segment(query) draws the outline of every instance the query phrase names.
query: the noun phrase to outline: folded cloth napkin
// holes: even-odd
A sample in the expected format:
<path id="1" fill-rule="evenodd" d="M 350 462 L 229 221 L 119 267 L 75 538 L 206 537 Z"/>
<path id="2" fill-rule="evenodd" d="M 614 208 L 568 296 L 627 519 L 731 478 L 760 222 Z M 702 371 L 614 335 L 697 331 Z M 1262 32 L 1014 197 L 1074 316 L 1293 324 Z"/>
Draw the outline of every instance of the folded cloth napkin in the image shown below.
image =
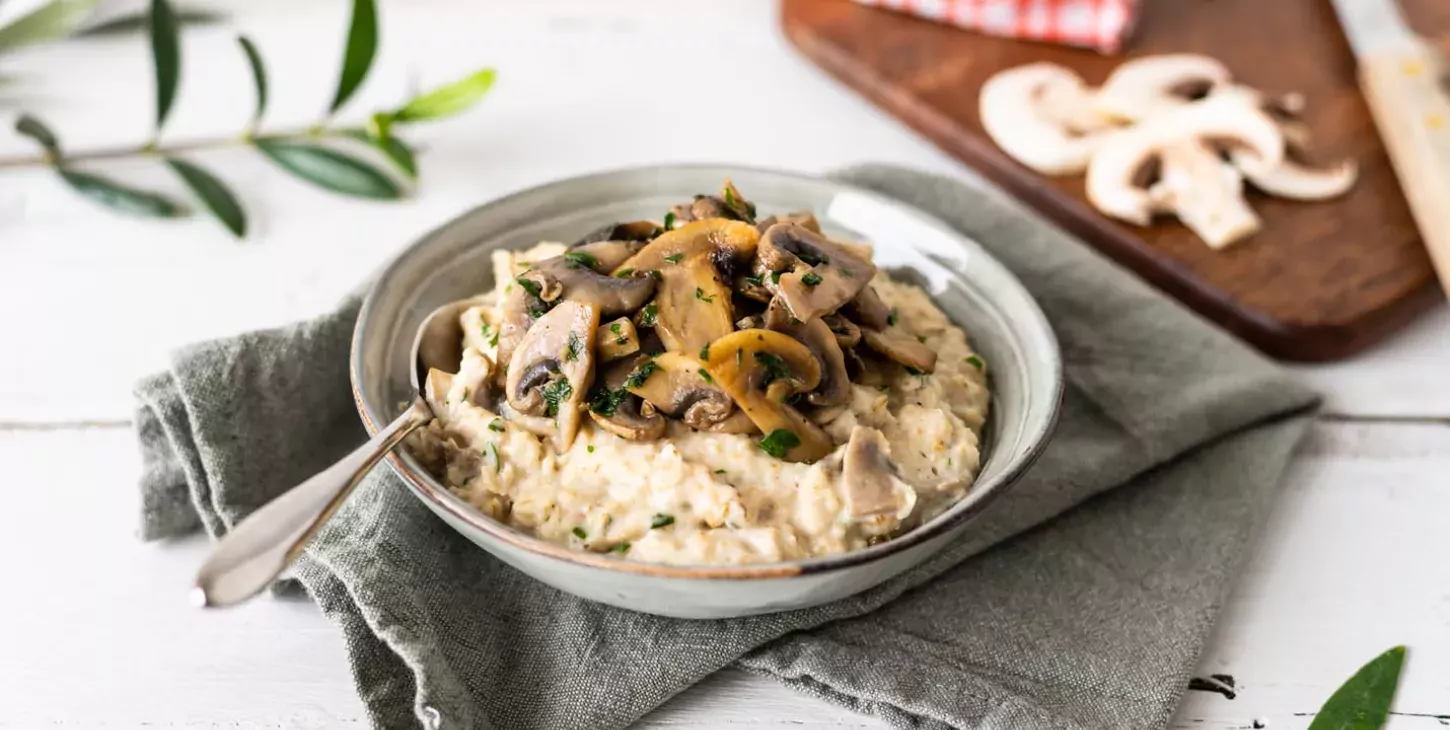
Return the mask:
<path id="1" fill-rule="evenodd" d="M 909 13 L 923 18 L 993 35 L 1092 48 L 1106 54 L 1116 53 L 1134 29 L 1139 4 L 1139 0 L 856 0 L 859 4 L 883 7 Z"/>
<path id="2" fill-rule="evenodd" d="M 1263 359 L 1012 202 L 951 180 L 873 165 L 838 173 L 837 178 L 885 192 L 933 213 L 989 248 L 1034 291 L 1061 339 L 1068 385 L 1060 426 L 1038 464 L 973 523 L 965 538 L 913 570 L 863 594 L 823 607 L 736 620 L 692 621 L 662 618 L 595 604 L 554 590 L 500 563 L 437 520 L 387 467 L 376 470 L 307 549 L 294 573 L 345 637 L 357 686 L 377 728 L 604 730 L 624 727 L 700 679 L 732 664 L 906 728 L 1110 729 L 1159 727 L 1169 720 L 1316 398 Z M 144 536 L 153 540 L 204 528 L 214 536 L 364 440 L 348 386 L 347 351 L 358 303 L 355 299 L 315 321 L 190 347 L 176 354 L 170 370 L 140 383 L 137 426 L 143 450 Z"/>

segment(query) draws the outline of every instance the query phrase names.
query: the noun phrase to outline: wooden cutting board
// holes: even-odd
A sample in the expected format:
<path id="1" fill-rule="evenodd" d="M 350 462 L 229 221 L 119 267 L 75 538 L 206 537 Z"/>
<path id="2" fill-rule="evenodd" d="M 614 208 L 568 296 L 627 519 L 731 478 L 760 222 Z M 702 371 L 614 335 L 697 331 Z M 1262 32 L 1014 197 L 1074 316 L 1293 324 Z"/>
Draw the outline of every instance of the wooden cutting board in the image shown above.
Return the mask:
<path id="1" fill-rule="evenodd" d="M 1331 360 L 1364 348 L 1443 299 L 1408 208 L 1356 84 L 1354 60 L 1328 0 L 1145 0 L 1138 29 L 1121 56 L 1105 57 L 1090 51 L 991 37 L 843 0 L 782 0 L 782 22 L 789 39 L 814 62 L 986 176 L 1149 281 L 1271 355 L 1292 360 Z M 997 70 L 1045 60 L 1075 69 L 1091 84 L 1100 83 L 1123 58 L 1169 52 L 1198 52 L 1226 62 L 1241 82 L 1272 92 L 1299 91 L 1307 96 L 1305 119 L 1315 134 L 1315 156 L 1327 162 L 1349 156 L 1361 165 L 1360 181 L 1347 196 L 1325 202 L 1295 202 L 1249 193 L 1250 201 L 1265 222 L 1262 232 L 1223 251 L 1212 251 L 1172 218 L 1143 229 L 1098 215 L 1084 200 L 1082 177 L 1046 178 L 1009 159 L 985 136 L 976 112 L 979 86 Z M 1428 37 L 1450 33 L 1450 0 L 1400 0 L 1413 26 Z"/>

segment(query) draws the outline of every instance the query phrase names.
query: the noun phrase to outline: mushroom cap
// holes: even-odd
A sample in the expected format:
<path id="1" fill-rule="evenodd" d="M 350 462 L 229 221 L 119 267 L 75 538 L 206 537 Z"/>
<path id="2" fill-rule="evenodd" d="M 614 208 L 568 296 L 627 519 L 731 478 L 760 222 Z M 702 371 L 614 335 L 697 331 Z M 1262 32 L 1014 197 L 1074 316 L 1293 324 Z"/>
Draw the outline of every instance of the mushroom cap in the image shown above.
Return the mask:
<path id="1" fill-rule="evenodd" d="M 730 289 L 719 273 L 706 257 L 688 258 L 659 270 L 660 280 L 656 294 L 656 321 L 654 329 L 667 350 L 688 353 L 697 352 L 703 347 L 733 330 L 734 315 Z"/>
<path id="2" fill-rule="evenodd" d="M 615 396 L 608 400 L 609 407 L 605 409 L 591 408 L 589 412 L 592 420 L 602 428 L 622 438 L 639 441 L 655 440 L 663 435 L 667 427 L 666 419 L 652 409 L 645 410 L 643 401 L 639 397 L 628 392 L 626 386 L 630 378 L 641 365 L 650 361 L 648 355 L 639 354 L 615 362 L 603 370 L 600 375 L 601 385 Z"/>
<path id="3" fill-rule="evenodd" d="M 1119 133 L 1105 143 L 1089 164 L 1085 186 L 1088 200 L 1103 213 L 1139 225 L 1147 225 L 1158 206 L 1145 188 L 1141 173 L 1161 160 L 1163 148 L 1185 140 L 1201 140 L 1241 148 L 1267 166 L 1276 166 L 1283 160 L 1284 140 L 1274 121 L 1260 110 L 1236 98 L 1211 96 L 1154 117 L 1129 130 Z"/>
<path id="4" fill-rule="evenodd" d="M 609 362 L 635 353 L 640 350 L 640 337 L 632 320 L 628 317 L 621 317 L 611 322 L 602 324 L 597 334 L 596 355 L 599 360 Z"/>
<path id="5" fill-rule="evenodd" d="M 804 227 L 818 234 L 822 233 L 819 223 L 811 211 L 803 211 L 781 215 L 773 215 L 761 220 L 756 223 L 757 230 L 763 234 L 772 226 L 778 223 L 793 223 Z"/>
<path id="6" fill-rule="evenodd" d="M 1027 167 L 1048 175 L 1072 174 L 1081 171 L 1104 138 L 1106 125 L 1094 115 L 1091 94 L 1075 71 L 1050 63 L 1034 63 L 1005 70 L 994 75 L 983 84 L 979 97 L 979 114 L 984 130 L 1006 153 Z"/>
<path id="7" fill-rule="evenodd" d="M 520 342 L 510 361 L 505 382 L 505 398 L 512 408 L 526 416 L 555 416 L 558 430 L 556 438 L 562 449 L 572 443 L 579 424 L 580 408 L 593 378 L 593 351 L 595 332 L 599 322 L 599 309 L 586 303 L 569 300 L 562 302 L 536 321 Z"/>
<path id="8" fill-rule="evenodd" d="M 805 395 L 806 401 L 813 405 L 822 407 L 841 405 L 849 401 L 851 396 L 851 384 L 841 346 L 837 340 L 837 336 L 820 317 L 804 321 L 794 320 L 778 298 L 768 307 L 764 320 L 766 328 L 789 335 L 805 345 L 817 360 L 821 371 L 821 381 L 816 389 Z"/>
<path id="9" fill-rule="evenodd" d="M 570 248 L 576 248 L 599 242 L 646 242 L 658 235 L 662 230 L 660 226 L 653 221 L 643 220 L 607 224 L 591 231 L 572 244 Z"/>
<path id="10" fill-rule="evenodd" d="M 866 328 L 879 329 L 889 326 L 891 314 L 891 308 L 885 304 L 873 287 L 869 283 L 846 306 L 842 312 Z"/>
<path id="11" fill-rule="evenodd" d="M 1095 109 L 1104 115 L 1133 122 L 1141 121 L 1199 98 L 1220 86 L 1230 83 L 1231 75 L 1226 66 L 1212 57 L 1196 54 L 1162 54 L 1130 60 L 1119 65 L 1099 88 L 1094 100 Z"/>
<path id="12" fill-rule="evenodd" d="M 786 335 L 771 330 L 752 329 L 733 332 L 709 345 L 705 366 L 718 385 L 726 391 L 767 438 L 781 431 L 791 433 L 796 443 L 786 449 L 785 460 L 813 462 L 832 452 L 833 444 L 827 434 L 783 400 L 794 394 L 809 392 L 819 384 L 821 375 L 818 361 L 806 346 Z"/>
<path id="13" fill-rule="evenodd" d="M 623 270 L 635 273 L 662 269 L 670 264 L 701 255 L 710 257 L 713 262 L 727 269 L 738 263 L 746 262 L 755 255 L 760 235 L 752 225 L 738 221 L 715 218 L 687 223 L 662 234 L 616 268 L 612 273 L 617 277 Z"/>
<path id="14" fill-rule="evenodd" d="M 677 352 L 666 352 L 653 359 L 654 369 L 640 382 L 628 387 L 629 392 L 641 398 L 660 412 L 683 421 L 692 428 L 703 429 L 726 419 L 735 408 L 731 396 L 715 384 L 699 360 Z"/>
<path id="15" fill-rule="evenodd" d="M 890 327 L 882 330 L 862 330 L 863 341 L 871 349 L 904 366 L 923 373 L 930 373 L 934 371 L 937 355 L 935 350 L 897 328 Z"/>
<path id="16" fill-rule="evenodd" d="M 871 261 L 862 259 L 849 249 L 801 226 L 783 222 L 771 227 L 761 239 L 757 248 L 758 265 L 767 275 L 762 279 L 796 318 L 804 321 L 835 311 L 858 295 L 876 274 L 876 266 Z"/>
<path id="17" fill-rule="evenodd" d="M 908 512 L 915 503 L 916 491 L 898 477 L 895 466 L 888 457 L 889 444 L 879 429 L 858 425 L 853 428 L 845 449 L 842 462 L 842 490 L 849 513 L 857 518 L 902 512 L 903 505 Z"/>
<path id="18" fill-rule="evenodd" d="M 550 296 L 548 282 L 556 282 L 563 297 L 592 305 L 598 309 L 601 316 L 614 316 L 635 311 L 644 305 L 654 292 L 656 284 L 653 278 L 646 276 L 621 278 L 603 274 L 590 267 L 599 263 L 581 248 L 567 251 L 564 255 L 537 262 L 534 270 L 526 273 L 526 277 L 541 276 L 545 281 L 543 299 L 551 301 L 560 295 Z"/>

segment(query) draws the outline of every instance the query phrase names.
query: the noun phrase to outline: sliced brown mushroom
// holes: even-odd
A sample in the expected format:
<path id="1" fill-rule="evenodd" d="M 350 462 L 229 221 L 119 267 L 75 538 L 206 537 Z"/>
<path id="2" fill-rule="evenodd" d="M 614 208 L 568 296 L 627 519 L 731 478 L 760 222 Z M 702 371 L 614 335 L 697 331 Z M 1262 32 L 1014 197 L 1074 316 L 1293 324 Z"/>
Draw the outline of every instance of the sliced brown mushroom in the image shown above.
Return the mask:
<path id="1" fill-rule="evenodd" d="M 700 361 L 678 352 L 666 352 L 653 359 L 653 368 L 641 382 L 628 386 L 629 392 L 640 397 L 659 411 L 671 417 L 680 419 L 693 428 L 703 429 L 725 420 L 734 409 L 732 398 L 715 383 Z"/>
<path id="2" fill-rule="evenodd" d="M 643 241 L 620 241 L 610 240 L 580 244 L 570 249 L 568 253 L 573 253 L 579 259 L 589 261 L 590 267 L 602 273 L 607 273 L 611 272 L 627 259 L 635 254 L 647 244 Z M 580 254 L 589 258 L 583 259 Z"/>
<path id="3" fill-rule="evenodd" d="M 593 377 L 593 350 L 595 334 L 599 321 L 599 309 L 588 304 L 571 300 L 562 302 L 537 320 L 526 334 L 513 354 L 507 371 L 505 395 L 510 406 L 523 415 L 555 417 L 557 425 L 556 441 L 560 449 L 567 449 L 578 432 L 580 409 Z"/>
<path id="4" fill-rule="evenodd" d="M 501 316 L 497 331 L 496 362 L 505 366 L 496 373 L 497 381 L 502 384 L 507 368 L 518 345 L 535 321 L 548 311 L 548 305 L 529 288 L 515 283 L 506 285 L 501 306 Z"/>
<path id="5" fill-rule="evenodd" d="M 813 462 L 829 454 L 834 447 L 828 435 L 784 401 L 792 395 L 809 392 L 819 384 L 821 375 L 818 361 L 806 346 L 784 334 L 770 330 L 752 329 L 730 333 L 709 345 L 705 366 L 718 385 L 728 393 L 765 436 L 760 446 L 768 452 L 790 461 Z"/>
<path id="6" fill-rule="evenodd" d="M 649 270 L 659 279 L 653 313 L 646 312 L 649 322 L 640 322 L 653 326 L 667 350 L 692 353 L 733 329 L 733 310 L 730 291 L 719 270 L 747 260 L 755 251 L 759 235 L 747 224 L 719 219 L 691 223 L 662 235 L 620 266 L 615 273 L 637 274 Z"/>
<path id="7" fill-rule="evenodd" d="M 590 304 L 597 308 L 601 316 L 615 316 L 635 311 L 644 305 L 654 292 L 656 283 L 652 277 L 616 277 L 601 273 L 593 268 L 598 262 L 586 253 L 574 250 L 557 257 L 538 262 L 532 270 L 520 276 L 521 281 L 539 280 L 541 288 L 540 298 L 551 302 L 560 295 L 552 295 L 551 282 L 556 282 L 563 298 Z"/>
<path id="8" fill-rule="evenodd" d="M 764 285 L 762 276 L 741 274 L 735 277 L 733 283 L 734 291 L 742 297 L 764 303 L 771 301 L 773 297 L 772 292 Z"/>
<path id="9" fill-rule="evenodd" d="M 650 362 L 648 355 L 638 355 L 620 360 L 603 369 L 595 394 L 591 396 L 590 409 L 590 418 L 602 428 L 622 438 L 638 441 L 656 440 L 663 435 L 667 426 L 666 419 L 640 398 L 628 392 L 627 385 L 632 377 L 637 377 L 641 367 Z"/>
<path id="10" fill-rule="evenodd" d="M 639 336 L 634 324 L 629 317 L 621 317 L 613 321 L 602 325 L 598 332 L 596 346 L 596 354 L 601 361 L 612 361 L 635 353 L 640 350 Z"/>
<path id="11" fill-rule="evenodd" d="M 805 211 L 781 215 L 773 215 L 761 220 L 757 224 L 757 228 L 762 234 L 772 226 L 778 223 L 792 223 L 800 225 L 820 235 L 822 231 L 816 218 L 811 212 Z"/>
<path id="12" fill-rule="evenodd" d="M 655 222 L 646 220 L 637 220 L 628 222 L 612 223 L 593 230 L 582 237 L 570 247 L 575 248 L 598 242 L 647 242 L 663 231 Z"/>
<path id="13" fill-rule="evenodd" d="M 749 416 L 740 410 L 736 410 L 729 417 L 702 430 L 714 433 L 723 433 L 745 435 L 758 434 L 759 430 Z"/>
<path id="14" fill-rule="evenodd" d="M 817 360 L 821 370 L 821 380 L 817 388 L 806 395 L 804 400 L 815 406 L 832 406 L 841 405 L 849 401 L 851 394 L 851 386 L 843 353 L 835 335 L 821 317 L 803 321 L 794 319 L 778 297 L 767 309 L 764 319 L 766 328 L 786 334 L 805 345 Z"/>
<path id="15" fill-rule="evenodd" d="M 678 221 L 686 222 L 713 219 L 725 219 L 755 224 L 755 205 L 744 199 L 731 181 L 727 177 L 718 196 L 696 195 L 690 204 L 682 204 L 672 207 L 671 211 Z"/>
<path id="16" fill-rule="evenodd" d="M 862 330 L 863 341 L 869 348 L 906 367 L 920 373 L 930 373 L 934 371 L 937 355 L 936 351 L 917 339 L 895 328 L 888 328 L 884 330 Z"/>
<path id="17" fill-rule="evenodd" d="M 843 313 L 850 317 L 863 326 L 873 329 L 881 329 L 887 327 L 891 322 L 892 309 L 882 300 L 872 285 L 868 284 L 845 306 Z"/>
<path id="18" fill-rule="evenodd" d="M 785 223 L 772 226 L 762 237 L 758 246 L 758 265 L 766 276 L 764 283 L 775 291 L 796 318 L 804 320 L 835 311 L 860 293 L 876 274 L 876 266 L 868 260 L 861 259 L 848 249 L 799 225 Z"/>
<path id="19" fill-rule="evenodd" d="M 828 314 L 821 318 L 834 335 L 838 344 L 842 348 L 850 348 L 861 341 L 861 329 L 854 323 L 840 314 Z"/>
<path id="20" fill-rule="evenodd" d="M 900 507 L 896 495 L 899 490 L 912 490 L 897 475 L 896 468 L 887 455 L 888 443 L 880 430 L 864 426 L 855 426 L 852 431 L 844 453 L 842 465 L 842 485 L 847 508 L 852 516 L 857 518 L 896 513 Z"/>

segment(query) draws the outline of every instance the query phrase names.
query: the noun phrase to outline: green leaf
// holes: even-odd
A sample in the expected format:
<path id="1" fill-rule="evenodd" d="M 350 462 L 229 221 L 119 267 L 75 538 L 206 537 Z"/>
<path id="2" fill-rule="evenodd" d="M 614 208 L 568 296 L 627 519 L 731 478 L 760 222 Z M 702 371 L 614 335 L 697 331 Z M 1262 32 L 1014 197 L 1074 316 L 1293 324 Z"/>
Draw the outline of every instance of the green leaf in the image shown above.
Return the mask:
<path id="1" fill-rule="evenodd" d="M 24 114 L 16 120 L 14 127 L 16 132 L 32 139 L 43 146 L 52 158 L 59 158 L 60 152 L 58 140 L 50 129 L 37 118 L 28 114 Z"/>
<path id="2" fill-rule="evenodd" d="M 491 89 L 496 77 L 495 69 L 487 68 L 476 72 L 462 79 L 417 96 L 393 113 L 392 118 L 398 123 L 439 119 L 463 112 L 479 101 Z"/>
<path id="3" fill-rule="evenodd" d="M 0 29 L 0 52 L 66 37 L 78 28 L 99 4 L 101 0 L 53 0 Z"/>
<path id="4" fill-rule="evenodd" d="M 245 238 L 247 225 L 245 213 L 234 193 L 219 179 L 208 171 L 188 161 L 175 157 L 167 157 L 165 161 L 181 178 L 212 214 L 230 231 L 238 238 Z"/>
<path id="5" fill-rule="evenodd" d="M 348 101 L 365 79 L 368 74 L 377 50 L 378 38 L 377 14 L 374 0 L 353 0 L 353 8 L 340 77 L 329 112 L 334 113 Z"/>
<path id="6" fill-rule="evenodd" d="M 400 199 L 404 195 L 398 184 L 374 167 L 354 157 L 324 147 L 280 139 L 260 139 L 254 142 L 261 152 L 280 167 L 298 177 L 330 191 L 357 197 L 386 200 Z"/>
<path id="7" fill-rule="evenodd" d="M 1317 714 L 1308 730 L 1379 730 L 1387 720 L 1389 709 L 1394 698 L 1406 650 L 1404 646 L 1397 646 L 1376 657 L 1358 671 L 1331 696 Z"/>
<path id="8" fill-rule="evenodd" d="M 103 177 L 58 166 L 56 170 L 69 186 L 83 196 L 119 212 L 139 217 L 162 218 L 179 218 L 191 214 L 185 206 L 160 194 L 129 187 Z"/>
<path id="9" fill-rule="evenodd" d="M 118 36 L 147 30 L 149 26 L 149 17 L 147 12 L 137 12 L 116 16 L 109 20 L 88 27 L 74 34 L 73 37 L 103 37 Z M 226 14 L 203 9 L 174 9 L 174 17 L 180 26 L 198 25 L 208 25 L 220 22 L 227 18 Z"/>
<path id="10" fill-rule="evenodd" d="M 410 146 L 401 140 L 390 135 L 379 137 L 362 130 L 348 130 L 342 134 L 365 143 L 376 148 L 389 158 L 409 180 L 416 180 L 418 175 L 415 153 Z"/>
<path id="11" fill-rule="evenodd" d="M 758 445 L 760 449 L 775 458 L 784 459 L 789 451 L 799 446 L 801 442 L 798 436 L 788 429 L 776 429 L 759 441 Z"/>
<path id="12" fill-rule="evenodd" d="M 181 61 L 178 22 L 167 0 L 151 0 L 149 26 L 156 90 L 156 132 L 159 133 L 171 110 L 179 82 Z"/>
<path id="13" fill-rule="evenodd" d="M 253 127 L 259 124 L 267 106 L 268 98 L 268 87 L 266 69 L 258 50 L 250 39 L 245 36 L 238 36 L 237 40 L 247 59 L 253 78 L 256 101 L 255 109 L 251 122 Z"/>

